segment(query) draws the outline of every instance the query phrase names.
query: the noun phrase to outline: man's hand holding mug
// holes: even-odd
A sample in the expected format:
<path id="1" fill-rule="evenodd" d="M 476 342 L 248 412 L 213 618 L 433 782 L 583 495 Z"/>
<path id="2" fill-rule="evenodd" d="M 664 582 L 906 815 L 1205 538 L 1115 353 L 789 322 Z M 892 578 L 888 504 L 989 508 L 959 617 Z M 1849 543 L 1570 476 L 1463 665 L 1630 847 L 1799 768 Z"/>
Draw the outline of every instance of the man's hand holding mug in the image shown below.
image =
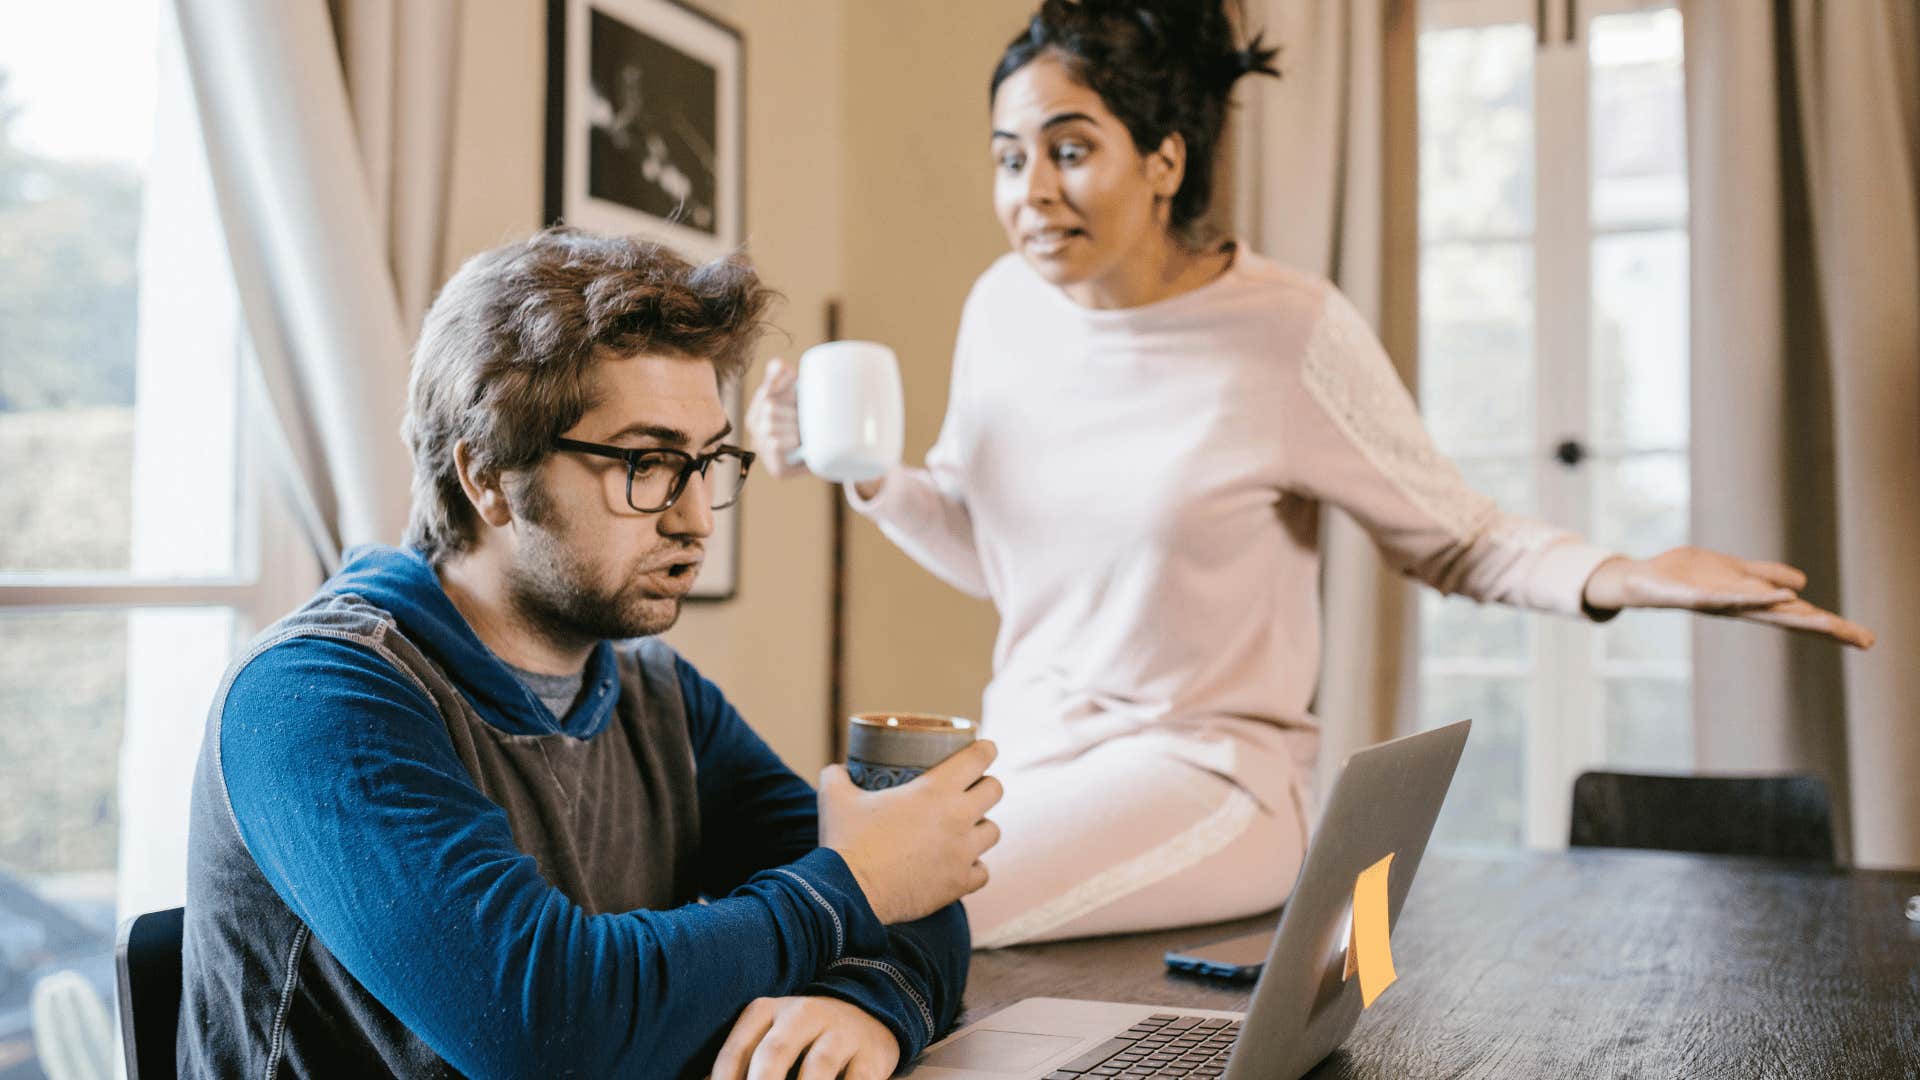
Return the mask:
<path id="1" fill-rule="evenodd" d="M 999 780 L 984 774 L 998 752 L 990 741 L 973 741 L 909 781 L 881 790 L 862 790 L 843 765 L 831 765 L 822 773 L 818 798 L 821 844 L 841 854 L 880 921 L 889 925 L 925 917 L 986 885 L 987 872 L 979 857 L 999 840 L 999 828 L 984 816 L 1004 793 Z"/>

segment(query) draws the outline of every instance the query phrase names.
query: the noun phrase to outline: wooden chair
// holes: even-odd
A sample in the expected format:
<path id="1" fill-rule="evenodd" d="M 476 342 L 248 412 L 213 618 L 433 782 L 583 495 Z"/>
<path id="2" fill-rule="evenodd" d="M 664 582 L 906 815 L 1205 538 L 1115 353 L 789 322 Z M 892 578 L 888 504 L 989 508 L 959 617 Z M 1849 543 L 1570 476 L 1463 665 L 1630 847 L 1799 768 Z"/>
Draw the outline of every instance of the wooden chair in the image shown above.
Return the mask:
<path id="1" fill-rule="evenodd" d="M 182 952 L 184 909 L 178 907 L 134 916 L 122 923 L 116 947 L 116 957 L 119 1009 L 128 1080 L 173 1080 L 176 1076 L 175 1041 L 182 991 Z"/>
<path id="2" fill-rule="evenodd" d="M 1829 797 L 1825 783 L 1813 776 L 1697 776 L 1586 772 L 1574 784 L 1569 842 L 1572 847 L 1635 848 L 1715 854 L 1761 856 L 1833 866 L 1835 861 Z"/>

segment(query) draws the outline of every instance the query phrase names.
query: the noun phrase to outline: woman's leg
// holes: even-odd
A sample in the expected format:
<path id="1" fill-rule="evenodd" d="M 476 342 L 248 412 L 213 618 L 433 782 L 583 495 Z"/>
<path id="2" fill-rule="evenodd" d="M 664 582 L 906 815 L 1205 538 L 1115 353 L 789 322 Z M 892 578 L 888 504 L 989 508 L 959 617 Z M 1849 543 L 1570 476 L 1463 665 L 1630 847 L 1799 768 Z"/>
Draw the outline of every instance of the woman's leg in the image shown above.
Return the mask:
<path id="1" fill-rule="evenodd" d="M 1290 891 L 1304 854 L 1306 835 L 1297 804 L 1266 810 L 1233 783 L 1147 746 L 1116 740 L 1069 762 L 999 775 L 1007 792 L 990 816 L 1002 827 L 1002 841 L 984 857 L 992 880 L 965 901 L 977 948 L 1189 925 L 1239 917 L 1277 907 Z"/>

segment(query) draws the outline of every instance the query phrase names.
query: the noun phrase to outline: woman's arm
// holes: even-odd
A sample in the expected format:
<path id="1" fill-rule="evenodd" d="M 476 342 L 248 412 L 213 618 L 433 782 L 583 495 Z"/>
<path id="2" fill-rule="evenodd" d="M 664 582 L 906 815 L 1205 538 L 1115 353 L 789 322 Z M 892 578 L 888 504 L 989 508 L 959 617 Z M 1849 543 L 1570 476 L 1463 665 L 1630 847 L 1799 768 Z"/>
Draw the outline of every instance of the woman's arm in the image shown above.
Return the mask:
<path id="1" fill-rule="evenodd" d="M 1501 512 L 1489 499 L 1468 488 L 1455 466 L 1435 449 L 1412 400 L 1371 329 L 1338 291 L 1332 291 L 1299 368 L 1297 392 L 1288 394 L 1285 422 L 1290 481 L 1297 489 L 1345 509 L 1370 533 L 1394 567 L 1441 590 L 1487 601 L 1604 619 L 1627 607 L 1681 608 L 1810 630 L 1862 648 L 1871 643 L 1871 633 L 1796 598 L 1805 576 L 1781 564 L 1749 562 L 1715 552 L 1683 547 L 1646 560 L 1630 559 L 1586 543 L 1571 533 L 1540 521 Z"/>
<path id="2" fill-rule="evenodd" d="M 849 502 L 858 511 L 874 520 L 889 539 L 931 573 L 968 595 L 987 599 L 989 591 L 973 534 L 973 527 L 960 479 L 960 464 L 945 435 L 955 421 L 950 409 L 947 428 L 928 454 L 925 468 L 897 467 L 881 480 L 869 483 L 870 495 L 858 485 L 846 485 Z"/>

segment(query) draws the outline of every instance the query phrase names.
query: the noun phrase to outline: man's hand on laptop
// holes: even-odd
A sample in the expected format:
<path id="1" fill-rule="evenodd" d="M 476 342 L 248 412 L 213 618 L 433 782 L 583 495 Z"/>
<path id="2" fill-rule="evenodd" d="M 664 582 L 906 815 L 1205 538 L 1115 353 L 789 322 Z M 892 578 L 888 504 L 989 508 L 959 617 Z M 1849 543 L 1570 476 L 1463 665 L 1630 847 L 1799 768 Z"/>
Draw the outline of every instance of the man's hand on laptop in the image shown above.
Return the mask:
<path id="1" fill-rule="evenodd" d="M 854 785 L 843 767 L 831 764 L 822 774 L 818 801 L 821 843 L 842 855 L 879 920 L 889 925 L 923 918 L 986 885 L 988 874 L 979 857 L 1000 838 L 999 827 L 983 817 L 1004 793 L 999 780 L 984 774 L 998 753 L 992 741 L 979 740 L 907 784 L 886 791 L 866 792 Z"/>
<path id="2" fill-rule="evenodd" d="M 735 1022 L 714 1063 L 711 1080 L 786 1080 L 797 1065 L 800 1080 L 885 1080 L 898 1064 L 899 1043 L 888 1029 L 861 1008 L 834 998 L 818 997 L 761 998 L 750 1003 Z"/>

